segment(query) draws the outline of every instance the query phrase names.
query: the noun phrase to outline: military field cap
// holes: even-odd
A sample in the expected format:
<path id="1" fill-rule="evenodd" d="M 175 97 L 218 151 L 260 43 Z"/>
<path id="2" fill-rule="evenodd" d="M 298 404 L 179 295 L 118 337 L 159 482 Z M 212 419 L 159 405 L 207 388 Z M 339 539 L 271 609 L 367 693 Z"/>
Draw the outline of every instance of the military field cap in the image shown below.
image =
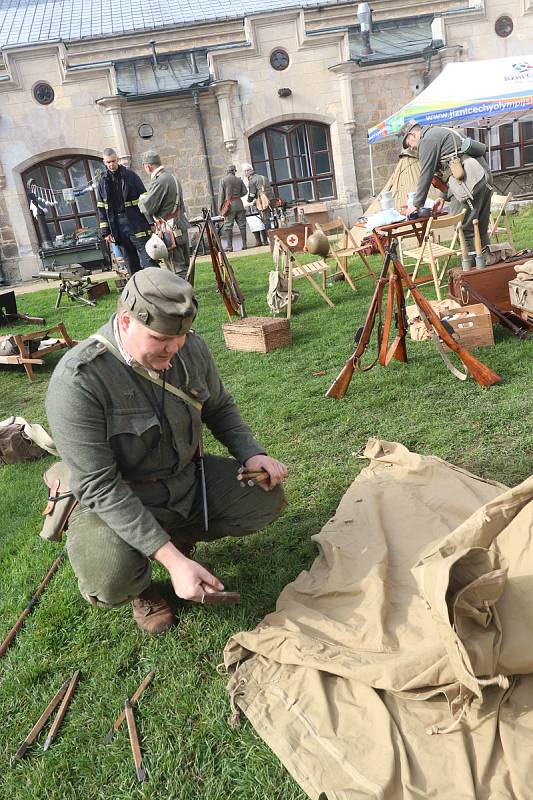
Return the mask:
<path id="1" fill-rule="evenodd" d="M 137 272 L 129 279 L 121 294 L 121 301 L 137 320 L 152 330 L 167 336 L 179 336 L 189 331 L 195 318 L 198 306 L 193 294 L 192 286 L 185 280 L 168 270 L 155 267 L 148 267 Z"/>
<path id="2" fill-rule="evenodd" d="M 227 172 L 230 173 L 235 173 L 236 171 L 236 166 L 232 164 L 227 167 Z"/>
<path id="3" fill-rule="evenodd" d="M 147 150 L 142 155 L 142 161 L 143 165 L 146 164 L 158 166 L 162 164 L 160 155 L 154 150 Z"/>
<path id="4" fill-rule="evenodd" d="M 408 119 L 402 126 L 398 134 L 398 139 L 400 139 L 402 143 L 402 148 L 407 148 L 406 138 L 413 128 L 421 125 L 417 120 L 413 119 Z"/>

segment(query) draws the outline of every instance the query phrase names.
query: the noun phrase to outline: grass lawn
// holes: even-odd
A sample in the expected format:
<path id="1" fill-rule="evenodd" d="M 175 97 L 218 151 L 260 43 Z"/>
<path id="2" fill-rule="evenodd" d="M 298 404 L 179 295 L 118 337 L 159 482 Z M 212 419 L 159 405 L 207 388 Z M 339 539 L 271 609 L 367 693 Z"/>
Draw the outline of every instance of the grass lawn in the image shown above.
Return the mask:
<path id="1" fill-rule="evenodd" d="M 80 596 L 68 561 L 64 562 L 7 654 L 0 660 L 0 799 L 5 800 L 80 800 L 150 798 L 161 800 L 282 800 L 302 800 L 305 796 L 245 719 L 237 732 L 228 727 L 229 708 L 224 677 L 218 669 L 226 641 L 233 632 L 255 626 L 274 605 L 280 590 L 314 559 L 315 548 L 309 537 L 321 529 L 364 464 L 358 456 L 369 436 L 398 441 L 419 452 L 438 456 L 483 476 L 514 485 L 532 473 L 533 433 L 532 414 L 533 341 L 521 342 L 499 326 L 495 327 L 496 346 L 475 354 L 502 377 L 501 384 L 482 390 L 471 378 L 462 384 L 450 375 L 432 344 L 408 342 L 409 362 L 354 375 L 347 397 L 338 402 L 323 395 L 351 352 L 355 329 L 363 323 L 373 286 L 367 277 L 354 295 L 344 283 L 335 283 L 328 291 L 336 307 L 330 310 L 306 282 L 298 281 L 301 297 L 293 312 L 293 346 L 266 354 L 231 352 L 225 349 L 221 326 L 227 319 L 208 264 L 197 268 L 197 293 L 201 311 L 195 328 L 208 340 L 225 382 L 260 441 L 290 468 L 287 489 L 290 505 L 285 515 L 265 532 L 242 540 L 230 539 L 199 548 L 198 558 L 217 573 L 228 587 L 242 592 L 240 607 L 212 609 L 184 603 L 178 610 L 179 623 L 172 633 L 152 639 L 137 630 L 128 606 L 112 612 L 94 611 Z M 45 495 L 41 474 L 52 461 L 51 457 L 30 464 L 0 467 L 2 522 L 0 533 L 0 639 L 6 635 L 61 548 L 38 538 Z M 54 308 L 56 290 L 52 289 L 18 297 L 19 311 L 46 317 L 48 325 L 63 319 L 71 336 L 82 339 L 109 318 L 118 297 L 115 291 L 92 308 L 65 302 L 57 312 Z M 52 354 L 30 384 L 21 368 L 0 368 L 0 420 L 14 413 L 45 424 L 44 399 L 51 371 L 61 354 Z M 43 735 L 20 763 L 11 757 L 58 687 L 78 667 L 82 671 L 78 688 L 53 746 L 42 752 Z M 121 728 L 108 748 L 100 742 L 127 698 L 152 668 L 158 671 L 135 713 L 149 782 L 137 785 L 126 730 Z M 270 256 L 253 255 L 233 261 L 249 314 L 267 315 L 266 295 Z M 513 231 L 518 248 L 533 246 L 533 214 L 530 210 L 513 219 Z M 207 450 L 222 452 L 208 437 Z M 31 329 L 20 323 L 16 331 Z"/>

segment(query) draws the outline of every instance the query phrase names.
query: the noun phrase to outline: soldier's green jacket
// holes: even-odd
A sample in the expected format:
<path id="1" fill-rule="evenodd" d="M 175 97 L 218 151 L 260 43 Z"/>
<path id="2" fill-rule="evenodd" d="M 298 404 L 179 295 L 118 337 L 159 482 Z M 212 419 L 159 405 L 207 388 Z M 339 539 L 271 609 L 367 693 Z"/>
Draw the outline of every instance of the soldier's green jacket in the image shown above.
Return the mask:
<path id="1" fill-rule="evenodd" d="M 265 192 L 270 200 L 275 200 L 275 195 L 268 178 L 258 173 L 252 173 L 248 179 L 248 198 L 250 201 L 256 198 L 261 191 L 265 191 Z"/>
<path id="2" fill-rule="evenodd" d="M 187 231 L 189 226 L 185 213 L 181 183 L 172 174 L 162 168 L 152 174 L 148 188 L 139 198 L 139 208 L 151 224 L 155 217 L 162 218 L 176 210 L 174 217 L 174 224 L 183 231 Z"/>
<path id="3" fill-rule="evenodd" d="M 430 188 L 433 175 L 444 166 L 441 162 L 442 158 L 460 150 L 461 143 L 458 137 L 442 126 L 433 126 L 423 130 L 418 149 L 418 155 L 420 166 L 420 175 L 413 203 L 414 207 L 422 207 L 427 197 Z M 478 159 L 485 168 L 488 180 L 490 180 L 490 174 L 486 160 L 482 157 Z"/>
<path id="4" fill-rule="evenodd" d="M 167 381 L 204 403 L 201 412 L 136 373 L 131 367 L 108 351 L 103 343 L 89 339 L 82 341 L 62 358 L 53 373 L 46 398 L 46 409 L 55 444 L 62 458 L 72 470 L 72 491 L 82 505 L 91 509 L 127 543 L 145 555 L 150 555 L 170 539 L 145 504 L 160 505 L 188 516 L 196 489 L 195 464 L 192 460 L 196 451 L 203 422 L 241 464 L 252 456 L 264 452 L 243 420 L 231 396 L 224 387 L 213 359 L 205 342 L 199 335 L 190 332 L 183 347 L 166 373 Z M 112 321 L 108 321 L 98 332 L 116 346 Z M 138 481 L 149 477 L 159 478 L 158 483 L 127 484 L 123 481 Z"/>

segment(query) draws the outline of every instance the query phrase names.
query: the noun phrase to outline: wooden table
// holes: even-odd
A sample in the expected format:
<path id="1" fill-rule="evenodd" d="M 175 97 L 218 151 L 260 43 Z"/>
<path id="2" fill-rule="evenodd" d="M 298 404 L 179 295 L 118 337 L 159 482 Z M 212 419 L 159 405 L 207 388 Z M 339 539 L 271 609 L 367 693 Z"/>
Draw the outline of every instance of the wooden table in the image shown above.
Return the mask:
<path id="1" fill-rule="evenodd" d="M 386 248 L 390 246 L 392 239 L 396 239 L 409 237 L 417 239 L 419 246 L 422 245 L 427 225 L 432 216 L 426 216 L 411 220 L 405 220 L 385 225 L 378 226 L 372 230 L 371 234 L 382 256 L 384 257 Z M 436 216 L 445 216 L 443 213 Z"/>

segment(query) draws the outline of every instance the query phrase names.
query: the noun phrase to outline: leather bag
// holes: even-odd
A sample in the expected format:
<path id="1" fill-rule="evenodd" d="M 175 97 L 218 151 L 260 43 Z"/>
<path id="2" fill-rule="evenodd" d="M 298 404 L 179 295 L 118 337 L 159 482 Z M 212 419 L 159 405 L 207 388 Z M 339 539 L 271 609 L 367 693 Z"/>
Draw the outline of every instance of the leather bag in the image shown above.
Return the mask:
<path id="1" fill-rule="evenodd" d="M 52 465 L 43 475 L 43 479 L 48 489 L 48 502 L 43 512 L 44 520 L 42 529 L 39 535 L 44 539 L 51 541 L 61 541 L 63 532 L 67 530 L 69 517 L 74 509 L 78 504 L 78 500 L 74 497 L 70 488 L 70 470 L 64 462 L 60 461 Z"/>

